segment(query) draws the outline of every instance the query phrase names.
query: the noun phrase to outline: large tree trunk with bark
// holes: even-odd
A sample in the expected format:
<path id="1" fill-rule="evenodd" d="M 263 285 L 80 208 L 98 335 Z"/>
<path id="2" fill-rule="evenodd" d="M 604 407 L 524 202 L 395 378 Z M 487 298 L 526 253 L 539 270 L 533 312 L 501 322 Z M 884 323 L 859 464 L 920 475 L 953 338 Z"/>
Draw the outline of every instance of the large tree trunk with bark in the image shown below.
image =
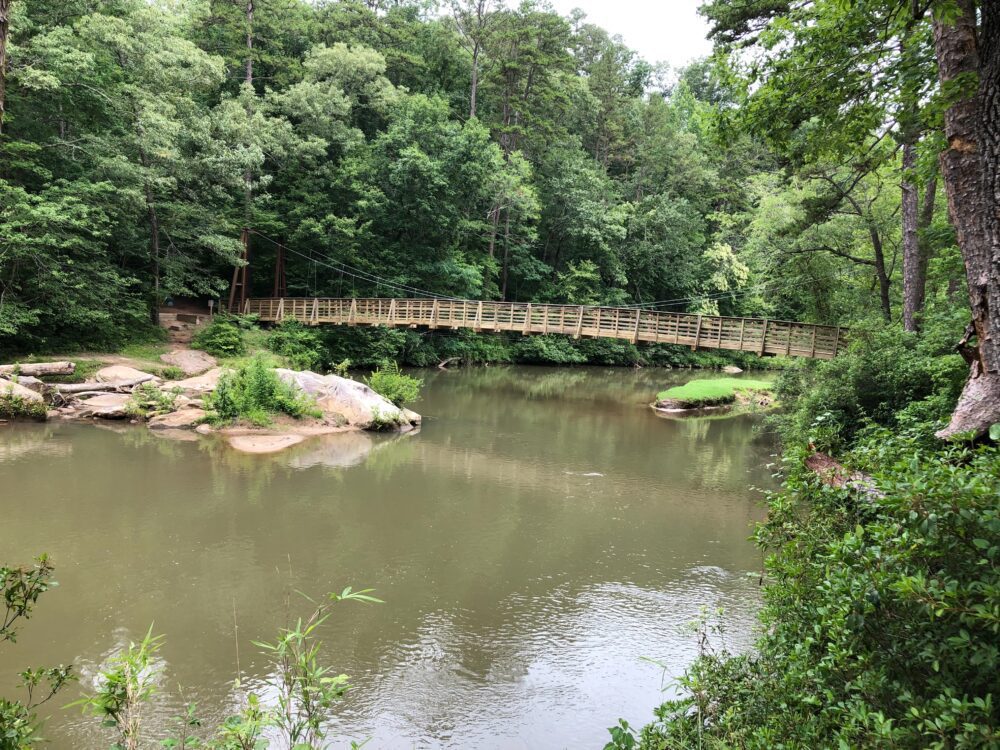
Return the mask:
<path id="1" fill-rule="evenodd" d="M 953 24 L 934 19 L 935 47 L 941 85 L 948 92 L 975 73 L 979 73 L 979 94 L 962 96 L 951 103 L 945 114 L 945 132 L 949 147 L 941 154 L 940 161 L 951 215 L 966 268 L 975 345 L 964 351 L 970 363 L 970 375 L 948 426 L 937 434 L 944 439 L 966 432 L 981 434 L 1000 419 L 1000 243 L 1000 188 L 997 184 L 1000 149 L 1000 6 L 995 2 L 982 3 L 983 25 L 979 38 L 982 42 L 982 60 L 977 42 L 975 5 L 972 0 L 958 0 L 960 15 Z"/>
<path id="2" fill-rule="evenodd" d="M 11 7 L 13 0 L 0 0 L 0 135 L 2 135 L 5 115 L 6 80 L 7 62 L 7 44 L 9 33 L 9 24 Z"/>

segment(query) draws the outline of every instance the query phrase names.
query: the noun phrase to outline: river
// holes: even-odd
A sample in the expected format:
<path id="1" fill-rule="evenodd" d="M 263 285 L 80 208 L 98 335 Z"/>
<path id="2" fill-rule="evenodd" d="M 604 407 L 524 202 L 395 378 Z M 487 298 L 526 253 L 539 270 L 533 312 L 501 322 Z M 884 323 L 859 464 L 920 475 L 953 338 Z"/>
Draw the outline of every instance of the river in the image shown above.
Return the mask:
<path id="1" fill-rule="evenodd" d="M 385 604 L 339 603 L 322 632 L 324 660 L 351 676 L 354 688 L 335 713 L 332 747 L 372 738 L 366 748 L 601 748 L 618 716 L 642 725 L 698 650 L 689 626 L 704 608 L 724 607 L 725 644 L 735 651 L 751 639 L 762 556 L 746 538 L 763 514 L 760 489 L 770 487 L 774 444 L 755 430 L 755 418 L 664 420 L 646 406 L 658 390 L 690 379 L 691 373 L 597 368 L 563 369 L 508 367 L 425 373 L 427 387 L 415 409 L 425 416 L 421 432 L 403 437 L 351 433 L 318 439 L 269 457 L 241 454 L 213 440 L 172 441 L 140 428 L 18 424 L 0 426 L 0 562 L 25 562 L 42 551 L 52 555 L 60 586 L 43 595 L 15 643 L 0 644 L 0 695 L 14 697 L 14 674 L 29 665 L 75 664 L 86 686 L 108 654 L 150 627 L 164 635 L 162 686 L 146 719 L 150 729 L 164 725 L 192 700 L 209 726 L 237 705 L 237 644 L 244 689 L 258 687 L 269 671 L 251 640 L 270 639 L 288 618 L 310 611 L 299 591 L 315 596 L 347 586 L 375 588 Z M 62 706 L 80 694 L 72 684 L 54 700 L 44 732 L 54 750 L 107 747 L 94 720 Z"/>

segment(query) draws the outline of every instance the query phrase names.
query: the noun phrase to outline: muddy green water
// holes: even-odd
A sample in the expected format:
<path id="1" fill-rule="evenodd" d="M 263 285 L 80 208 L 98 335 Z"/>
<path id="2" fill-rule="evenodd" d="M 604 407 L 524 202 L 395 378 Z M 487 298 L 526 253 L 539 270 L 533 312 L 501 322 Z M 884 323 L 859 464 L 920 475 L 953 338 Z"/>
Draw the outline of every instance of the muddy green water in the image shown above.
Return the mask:
<path id="1" fill-rule="evenodd" d="M 323 631 L 325 659 L 352 677 L 355 688 L 335 712 L 333 747 L 371 737 L 368 748 L 600 748 L 617 716 L 642 724 L 697 650 L 687 626 L 703 607 L 725 607 L 726 645 L 739 649 L 751 635 L 761 557 L 746 538 L 762 512 L 759 488 L 770 486 L 771 442 L 754 434 L 754 418 L 678 420 L 659 418 L 646 407 L 657 390 L 690 379 L 691 373 L 605 369 L 489 368 L 426 374 L 422 431 L 402 438 L 349 434 L 315 440 L 274 456 L 246 456 L 212 441 L 171 442 L 140 428 L 32 425 L 0 426 L 0 560 L 25 561 L 43 550 L 55 559 L 60 587 L 45 595 L 15 644 L 0 645 L 0 694 L 14 693 L 12 674 L 29 665 L 76 664 L 85 685 L 108 654 L 150 626 L 166 636 L 162 688 L 147 721 L 155 729 L 193 700 L 210 725 L 240 701 L 235 687 L 237 639 L 244 686 L 266 691 L 267 667 L 250 640 L 271 637 L 288 616 L 309 610 L 294 590 L 316 595 L 348 585 L 375 587 L 385 605 L 342 604 Z M 60 707 L 80 693 L 71 685 L 52 709 L 45 732 L 55 749 L 107 747 L 92 720 Z"/>

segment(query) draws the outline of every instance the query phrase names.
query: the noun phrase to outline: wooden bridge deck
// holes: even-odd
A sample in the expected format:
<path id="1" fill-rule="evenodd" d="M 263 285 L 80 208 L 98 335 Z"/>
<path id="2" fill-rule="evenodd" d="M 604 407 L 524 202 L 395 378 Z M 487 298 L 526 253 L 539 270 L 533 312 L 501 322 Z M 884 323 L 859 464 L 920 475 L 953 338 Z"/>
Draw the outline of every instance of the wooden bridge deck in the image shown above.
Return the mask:
<path id="1" fill-rule="evenodd" d="M 575 338 L 586 337 L 621 339 L 636 343 L 641 342 L 679 344 L 697 348 L 748 351 L 762 356 L 775 355 L 830 359 L 845 347 L 845 329 L 833 326 L 755 318 L 738 318 L 620 308 L 461 300 L 397 298 L 253 298 L 246 300 L 243 312 L 258 315 L 262 322 L 296 320 L 308 325 L 331 324 L 468 329 L 479 331 L 512 331 L 528 334 L 564 334 Z"/>

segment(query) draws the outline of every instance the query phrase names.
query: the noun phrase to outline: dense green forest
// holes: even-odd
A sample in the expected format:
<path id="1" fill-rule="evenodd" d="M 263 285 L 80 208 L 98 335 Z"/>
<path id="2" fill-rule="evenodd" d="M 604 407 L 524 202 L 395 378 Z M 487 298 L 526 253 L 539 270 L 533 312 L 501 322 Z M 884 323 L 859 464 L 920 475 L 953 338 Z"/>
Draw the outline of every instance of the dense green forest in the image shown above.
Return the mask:
<path id="1" fill-rule="evenodd" d="M 677 71 L 653 64 L 579 14 L 561 16 L 543 3 L 494 0 L 0 0 L 0 353 L 114 347 L 149 336 L 156 309 L 169 298 L 223 298 L 249 228 L 253 290 L 270 295 L 277 245 L 288 248 L 288 294 L 431 296 L 616 305 L 850 325 L 851 350 L 829 362 L 788 364 L 777 385 L 784 410 L 769 421 L 783 439 L 785 483 L 755 537 L 766 554 L 763 630 L 751 654 L 733 656 L 715 648 L 709 623 L 699 659 L 681 681 L 681 699 L 661 705 L 648 727 L 616 726 L 610 748 L 997 747 L 1000 743 L 1000 577 L 1000 453 L 1000 3 L 968 0 L 708 0 L 704 5 L 716 54 Z M 279 334 L 322 338 L 324 364 L 397 360 L 426 365 L 453 353 L 477 361 L 664 363 L 691 361 L 665 347 L 535 337 L 514 342 L 485 335 L 339 330 Z M 833 479 L 806 466 L 818 450 L 849 467 Z"/>
<path id="2" fill-rule="evenodd" d="M 935 136 L 922 138 L 907 152 L 895 132 L 859 142 L 857 132 L 877 124 L 899 92 L 886 92 L 886 101 L 858 104 L 865 121 L 838 129 L 817 120 L 805 130 L 767 130 L 796 75 L 757 94 L 745 118 L 740 107 L 751 83 L 722 55 L 675 71 L 651 65 L 580 14 L 562 17 L 541 3 L 322 2 L 299 0 L 149 2 L 143 0 L 12 0 L 8 8 L 0 190 L 0 348 L 25 352 L 71 346 L 111 347 L 140 334 L 153 309 L 169 297 L 224 297 L 244 226 L 251 227 L 252 286 L 269 295 L 277 241 L 287 246 L 290 295 L 452 295 L 466 298 L 651 305 L 657 309 L 752 315 L 846 324 L 876 316 L 897 320 L 905 309 L 902 278 L 909 230 L 901 219 L 899 182 L 905 157 L 911 192 L 921 192 L 917 227 L 933 305 L 954 289 L 962 265 L 934 178 Z M 921 280 L 908 315 L 917 320 L 925 297 Z M 929 65 L 924 38 L 912 64 Z M 831 95 L 800 107 L 832 108 Z"/>

